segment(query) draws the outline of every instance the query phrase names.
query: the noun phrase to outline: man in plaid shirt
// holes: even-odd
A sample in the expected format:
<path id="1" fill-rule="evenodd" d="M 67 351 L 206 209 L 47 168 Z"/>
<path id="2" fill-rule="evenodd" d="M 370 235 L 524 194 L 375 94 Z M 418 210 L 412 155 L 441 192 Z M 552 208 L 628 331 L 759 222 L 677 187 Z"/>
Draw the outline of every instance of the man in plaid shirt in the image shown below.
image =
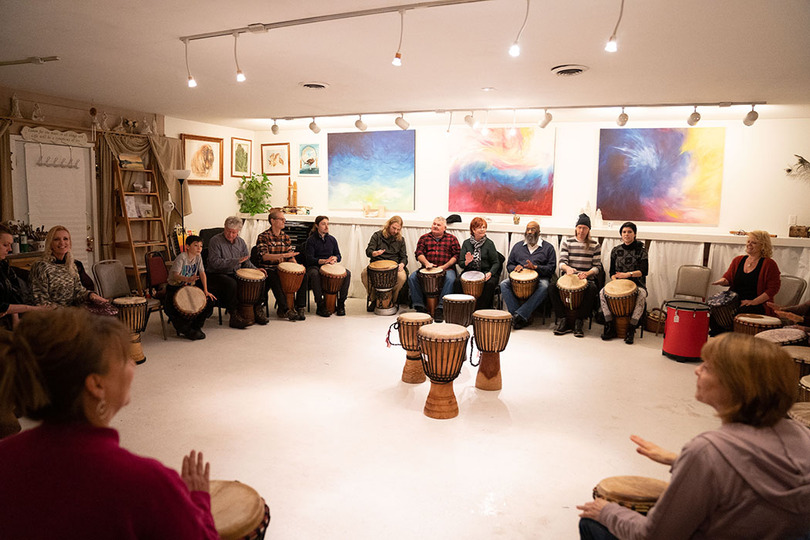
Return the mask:
<path id="1" fill-rule="evenodd" d="M 271 227 L 259 235 L 257 241 L 257 255 L 261 260 L 261 266 L 267 270 L 266 286 L 272 290 L 278 304 L 278 318 L 286 318 L 291 321 L 305 320 L 306 297 L 308 289 L 306 274 L 295 296 L 295 306 L 288 306 L 286 296 L 283 291 L 277 266 L 284 261 L 295 262 L 295 256 L 299 254 L 293 250 L 290 237 L 283 230 L 287 221 L 280 209 L 276 208 L 269 213 Z"/>
<path id="2" fill-rule="evenodd" d="M 438 267 L 444 269 L 446 273 L 444 284 L 440 293 L 438 306 L 435 311 L 434 318 L 436 322 L 443 322 L 443 297 L 452 292 L 456 276 L 455 265 L 458 259 L 460 248 L 459 242 L 455 236 L 446 232 L 446 220 L 442 217 L 436 217 L 433 221 L 430 232 L 423 235 L 419 238 L 415 252 L 415 256 L 424 268 Z M 418 272 L 413 272 L 408 279 L 413 306 L 418 312 L 425 312 L 425 296 L 418 278 Z"/>

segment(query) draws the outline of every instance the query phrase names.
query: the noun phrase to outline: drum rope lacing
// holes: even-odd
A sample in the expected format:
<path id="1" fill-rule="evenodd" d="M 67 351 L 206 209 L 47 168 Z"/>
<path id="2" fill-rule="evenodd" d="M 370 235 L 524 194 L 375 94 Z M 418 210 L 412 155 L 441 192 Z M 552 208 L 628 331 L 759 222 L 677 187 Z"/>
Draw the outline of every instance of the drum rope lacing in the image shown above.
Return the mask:
<path id="1" fill-rule="evenodd" d="M 399 327 L 399 321 L 396 321 L 390 325 L 387 334 L 385 341 L 387 349 L 388 347 L 389 349 L 392 345 L 397 346 L 401 346 L 401 343 L 395 343 L 391 341 L 391 333 L 392 329 L 398 331 Z"/>
<path id="2" fill-rule="evenodd" d="M 469 358 L 471 366 L 475 367 L 479 366 L 481 359 L 482 351 L 478 350 L 478 363 L 473 363 L 473 359 L 474 355 L 473 352 L 473 348 L 475 344 L 475 327 L 473 327 L 473 334 L 470 340 L 470 349 Z"/>

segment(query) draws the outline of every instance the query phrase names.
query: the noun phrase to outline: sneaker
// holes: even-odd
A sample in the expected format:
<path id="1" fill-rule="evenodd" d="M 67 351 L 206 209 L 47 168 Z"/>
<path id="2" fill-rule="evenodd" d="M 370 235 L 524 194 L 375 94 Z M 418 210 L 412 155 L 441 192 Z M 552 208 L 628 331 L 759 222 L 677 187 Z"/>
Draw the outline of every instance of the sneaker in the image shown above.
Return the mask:
<path id="1" fill-rule="evenodd" d="M 444 321 L 443 316 L 443 308 L 436 307 L 434 315 L 434 322 L 439 323 L 443 322 Z"/>
<path id="2" fill-rule="evenodd" d="M 306 320 L 306 316 L 305 309 L 304 307 L 298 307 L 297 309 L 296 307 L 297 316 L 298 320 L 302 320 L 300 321 Z"/>
<path id="3" fill-rule="evenodd" d="M 346 315 L 345 304 L 345 300 L 341 301 L 338 301 L 336 308 L 335 314 L 338 316 L 344 316 Z"/>
<path id="4" fill-rule="evenodd" d="M 554 335 L 563 335 L 571 332 L 572 330 L 568 322 L 567 318 L 562 318 L 558 321 L 557 328 L 553 331 Z"/>
<path id="5" fill-rule="evenodd" d="M 264 304 L 255 304 L 254 307 L 254 317 L 256 324 L 263 325 L 268 324 L 269 320 L 266 314 L 266 309 Z"/>
<path id="6" fill-rule="evenodd" d="M 575 337 L 580 337 L 580 338 L 584 337 L 583 325 L 584 321 L 582 319 L 578 319 L 575 321 L 574 328 L 574 333 Z"/>
<path id="7" fill-rule="evenodd" d="M 187 335 L 188 338 L 192 340 L 200 340 L 205 339 L 205 335 L 202 331 L 201 329 L 198 329 L 194 328 L 196 329 L 191 329 L 189 333 Z"/>
<path id="8" fill-rule="evenodd" d="M 601 336 L 601 340 L 607 341 L 617 337 L 617 333 L 615 323 L 611 320 L 606 320 L 604 326 L 603 332 Z"/>
<path id="9" fill-rule="evenodd" d="M 248 322 L 235 311 L 230 314 L 229 326 L 232 328 L 243 329 L 249 326 Z"/>
<path id="10" fill-rule="evenodd" d="M 282 319 L 287 318 L 287 311 L 283 309 L 279 308 L 277 310 L 277 314 L 278 318 Z"/>
<path id="11" fill-rule="evenodd" d="M 516 331 L 517 330 L 524 328 L 529 325 L 528 321 L 521 316 L 520 315 L 516 315 L 513 320 L 513 327 Z"/>
<path id="12" fill-rule="evenodd" d="M 624 341 L 625 341 L 626 344 L 633 344 L 634 342 L 635 326 L 636 325 L 628 324 Z"/>
<path id="13" fill-rule="evenodd" d="M 413 307 L 416 312 L 422 313 L 426 313 L 427 311 L 425 307 L 421 305 L 414 305 Z"/>
<path id="14" fill-rule="evenodd" d="M 299 320 L 298 314 L 296 310 L 294 309 L 288 309 L 286 313 L 285 314 L 285 318 L 286 318 L 290 321 L 295 321 Z"/>

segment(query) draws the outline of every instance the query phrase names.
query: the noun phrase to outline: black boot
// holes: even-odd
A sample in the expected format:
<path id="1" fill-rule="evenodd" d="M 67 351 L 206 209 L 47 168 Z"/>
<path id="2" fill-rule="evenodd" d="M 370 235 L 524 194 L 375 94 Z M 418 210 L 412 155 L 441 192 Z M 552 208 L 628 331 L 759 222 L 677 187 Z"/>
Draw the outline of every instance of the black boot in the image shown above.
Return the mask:
<path id="1" fill-rule="evenodd" d="M 344 316 L 346 315 L 345 304 L 345 299 L 339 299 L 337 303 L 336 308 L 335 314 L 338 316 Z"/>
<path id="2" fill-rule="evenodd" d="M 318 302 L 316 312 L 317 315 L 323 317 L 329 317 L 331 314 L 327 311 L 325 301 L 320 301 L 322 302 Z"/>
<path id="3" fill-rule="evenodd" d="M 604 326 L 603 332 L 601 336 L 601 340 L 607 341 L 617 337 L 617 333 L 615 324 L 613 320 L 606 320 Z"/>
<path id="4" fill-rule="evenodd" d="M 367 297 L 367 312 L 373 312 L 375 309 L 375 301 L 370 298 L 372 297 L 368 296 Z"/>
<path id="5" fill-rule="evenodd" d="M 259 303 L 254 305 L 254 319 L 256 323 L 260 325 L 264 325 L 268 324 L 269 320 L 266 313 L 266 305 L 263 303 Z"/>
<path id="6" fill-rule="evenodd" d="M 583 329 L 584 325 L 584 320 L 582 319 L 577 319 L 575 320 L 574 329 L 574 336 L 580 338 L 584 337 L 584 333 Z"/>
<path id="7" fill-rule="evenodd" d="M 557 328 L 553 331 L 554 335 L 563 335 L 571 332 L 572 329 L 568 322 L 567 318 L 563 317 L 558 320 Z"/>
<path id="8" fill-rule="evenodd" d="M 624 340 L 626 344 L 633 344 L 634 342 L 634 335 L 636 327 L 636 325 L 630 324 L 629 323 L 626 330 L 626 334 Z"/>

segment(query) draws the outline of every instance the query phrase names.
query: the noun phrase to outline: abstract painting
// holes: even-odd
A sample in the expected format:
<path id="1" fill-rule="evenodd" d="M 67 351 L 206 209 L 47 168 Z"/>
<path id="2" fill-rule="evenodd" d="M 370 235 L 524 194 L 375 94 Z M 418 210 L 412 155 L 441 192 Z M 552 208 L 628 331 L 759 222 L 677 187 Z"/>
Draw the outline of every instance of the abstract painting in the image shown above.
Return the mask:
<path id="1" fill-rule="evenodd" d="M 719 219 L 724 153 L 725 128 L 651 128 L 645 129 L 602 129 L 600 136 L 597 205 L 605 220 L 631 220 L 653 222 L 671 222 L 716 225 Z"/>
<path id="2" fill-rule="evenodd" d="M 449 212 L 462 212 L 540 215 L 551 215 L 553 195 L 555 136 L 554 131 L 531 128 L 505 129 L 490 129 L 484 134 L 478 131 L 465 129 L 457 130 L 451 134 L 451 158 L 449 188 Z"/>
<path id="3" fill-rule="evenodd" d="M 329 133 L 327 141 L 328 153 L 328 200 L 330 209 L 361 209 L 365 207 L 376 208 L 383 206 L 388 210 L 405 211 L 414 210 L 415 158 L 415 131 L 383 131 L 363 133 Z"/>

